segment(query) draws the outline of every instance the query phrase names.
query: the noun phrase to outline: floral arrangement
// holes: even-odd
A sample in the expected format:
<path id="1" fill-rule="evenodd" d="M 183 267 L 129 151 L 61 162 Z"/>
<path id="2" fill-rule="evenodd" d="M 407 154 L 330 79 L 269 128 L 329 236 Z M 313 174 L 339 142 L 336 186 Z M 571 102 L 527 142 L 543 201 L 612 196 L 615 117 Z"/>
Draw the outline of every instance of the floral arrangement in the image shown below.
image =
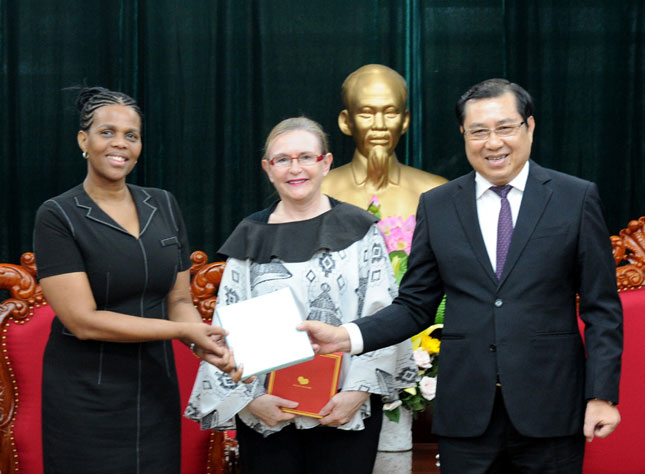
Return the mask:
<path id="1" fill-rule="evenodd" d="M 400 284 L 401 279 L 406 271 L 408 258 L 410 251 L 413 233 L 416 223 L 416 219 L 414 214 L 408 217 L 405 221 L 399 216 L 392 216 L 382 220 L 380 209 L 380 204 L 377 198 L 373 197 L 368 207 L 368 211 L 375 215 L 379 219 L 378 226 L 385 239 L 386 246 L 394 272 L 397 284 Z"/>
<path id="2" fill-rule="evenodd" d="M 384 413 L 391 421 L 398 422 L 400 418 L 400 407 L 411 410 L 415 418 L 429 406 L 432 407 L 436 389 L 436 378 L 438 370 L 441 331 L 443 327 L 443 317 L 445 309 L 445 296 L 438 308 L 435 320 L 435 324 L 413 337 L 412 342 L 414 359 L 419 371 L 419 379 L 416 386 L 401 390 L 399 394 L 399 400 L 384 405 Z M 379 220 L 378 226 L 384 238 L 397 283 L 400 284 L 403 275 L 407 270 L 407 264 L 414 230 L 416 223 L 415 215 L 411 215 L 405 220 L 399 216 L 393 216 L 382 219 L 380 211 L 380 203 L 375 195 L 368 206 L 368 211 L 375 215 Z"/>
<path id="3" fill-rule="evenodd" d="M 398 422 L 400 418 L 400 407 L 410 410 L 415 418 L 428 407 L 432 407 L 436 391 L 436 378 L 438 371 L 438 365 L 440 345 L 440 335 L 443 324 L 438 323 L 433 325 L 412 338 L 414 359 L 419 371 L 419 379 L 416 386 L 401 390 L 399 394 L 399 400 L 384 405 L 384 413 L 391 421 Z"/>

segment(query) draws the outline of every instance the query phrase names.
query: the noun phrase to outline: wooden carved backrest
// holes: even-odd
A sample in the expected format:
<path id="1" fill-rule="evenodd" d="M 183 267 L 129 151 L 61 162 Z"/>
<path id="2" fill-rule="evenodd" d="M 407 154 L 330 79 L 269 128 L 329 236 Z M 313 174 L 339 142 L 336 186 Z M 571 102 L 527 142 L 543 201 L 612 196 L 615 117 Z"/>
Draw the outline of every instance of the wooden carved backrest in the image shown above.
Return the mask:
<path id="1" fill-rule="evenodd" d="M 208 263 L 208 257 L 204 252 L 199 250 L 191 253 L 191 259 L 193 263 L 190 270 L 191 276 L 191 293 L 193 298 L 193 302 L 202 316 L 203 320 L 211 322 L 215 307 L 217 298 L 217 294 L 224 270 L 225 262 L 218 262 Z"/>
<path id="2" fill-rule="evenodd" d="M 20 458 L 26 444 L 30 444 L 28 451 L 32 457 L 40 457 L 40 444 L 25 440 L 24 436 L 15 437 L 17 432 L 16 422 L 33 424 L 31 430 L 39 431 L 39 388 L 36 400 L 19 392 L 24 386 L 21 367 L 11 356 L 18 346 L 22 352 L 33 352 L 27 355 L 27 367 L 42 365 L 42 355 L 53 313 L 48 306 L 36 277 L 36 266 L 33 252 L 22 255 L 20 265 L 0 264 L 0 289 L 8 291 L 9 296 L 4 302 L 0 302 L 0 328 L 2 332 L 2 356 L 0 360 L 0 474 L 27 472 L 24 468 L 30 469 L 35 473 L 40 470 L 40 458 L 34 461 Z M 237 446 L 235 441 L 222 432 L 200 432 L 198 425 L 190 420 L 182 419 L 182 473 L 198 473 L 194 458 L 207 456 L 205 473 L 223 473 L 237 472 L 238 466 Z M 217 293 L 224 267 L 224 262 L 209 263 L 205 252 L 197 251 L 191 255 L 191 291 L 194 303 L 205 322 L 210 323 L 215 306 Z M 177 341 L 173 341 L 178 369 L 182 404 L 185 405 L 196 371 L 197 361 L 186 347 Z M 31 342 L 24 340 L 33 337 L 33 331 L 37 333 L 40 340 L 37 348 L 29 349 Z M 33 385 L 39 385 L 39 376 L 32 374 Z M 30 433 L 30 439 L 39 439 L 39 432 Z M 29 410 L 38 413 L 35 418 L 29 414 Z M 25 329 L 32 332 L 28 337 Z"/>
<path id="3" fill-rule="evenodd" d="M 619 236 L 612 236 L 611 239 L 614 257 L 617 267 L 617 283 L 619 290 L 624 290 L 642 287 L 645 282 L 645 215 L 637 220 L 633 220 L 629 222 L 628 227 L 620 231 Z"/>

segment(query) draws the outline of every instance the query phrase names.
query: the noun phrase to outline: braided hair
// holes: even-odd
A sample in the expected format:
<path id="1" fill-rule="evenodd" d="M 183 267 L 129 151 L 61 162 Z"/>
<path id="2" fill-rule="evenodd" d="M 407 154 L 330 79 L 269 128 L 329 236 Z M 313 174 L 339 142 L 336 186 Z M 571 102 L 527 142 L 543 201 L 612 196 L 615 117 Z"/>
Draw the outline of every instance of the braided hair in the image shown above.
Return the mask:
<path id="1" fill-rule="evenodd" d="M 134 99 L 123 93 L 114 91 L 101 87 L 83 87 L 80 91 L 76 100 L 76 106 L 80 115 L 80 130 L 87 131 L 91 126 L 96 110 L 104 106 L 113 105 L 122 105 L 130 107 L 136 111 L 142 123 L 143 121 L 143 115 L 141 110 Z"/>

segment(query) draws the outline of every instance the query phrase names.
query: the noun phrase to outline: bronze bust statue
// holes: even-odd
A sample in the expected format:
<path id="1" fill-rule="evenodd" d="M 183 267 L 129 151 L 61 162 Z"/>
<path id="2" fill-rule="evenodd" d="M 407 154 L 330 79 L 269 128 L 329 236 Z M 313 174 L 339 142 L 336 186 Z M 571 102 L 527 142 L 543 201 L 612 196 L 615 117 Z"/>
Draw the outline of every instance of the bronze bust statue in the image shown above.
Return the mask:
<path id="1" fill-rule="evenodd" d="M 447 179 L 400 163 L 396 157 L 395 148 L 401 136 L 408 130 L 411 115 L 407 109 L 407 87 L 405 79 L 389 67 L 372 63 L 358 69 L 348 76 L 342 85 L 342 99 L 345 109 L 339 114 L 338 123 L 342 132 L 353 137 L 356 147 L 352 161 L 329 172 L 322 184 L 323 192 L 335 198 L 366 209 L 375 196 L 379 200 L 381 217 L 400 216 L 404 218 L 415 213 L 420 194 L 447 181 Z"/>

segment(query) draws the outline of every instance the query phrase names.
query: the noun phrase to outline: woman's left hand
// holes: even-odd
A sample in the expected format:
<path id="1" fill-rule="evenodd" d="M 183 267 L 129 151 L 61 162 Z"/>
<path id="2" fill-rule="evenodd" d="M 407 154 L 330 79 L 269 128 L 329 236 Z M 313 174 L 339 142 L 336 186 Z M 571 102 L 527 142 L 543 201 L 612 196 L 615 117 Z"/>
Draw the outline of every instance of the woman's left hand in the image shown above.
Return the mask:
<path id="1" fill-rule="evenodd" d="M 357 391 L 341 391 L 332 398 L 319 413 L 322 417 L 319 421 L 322 425 L 331 426 L 339 426 L 348 423 L 366 400 L 370 396 L 369 392 Z"/>

